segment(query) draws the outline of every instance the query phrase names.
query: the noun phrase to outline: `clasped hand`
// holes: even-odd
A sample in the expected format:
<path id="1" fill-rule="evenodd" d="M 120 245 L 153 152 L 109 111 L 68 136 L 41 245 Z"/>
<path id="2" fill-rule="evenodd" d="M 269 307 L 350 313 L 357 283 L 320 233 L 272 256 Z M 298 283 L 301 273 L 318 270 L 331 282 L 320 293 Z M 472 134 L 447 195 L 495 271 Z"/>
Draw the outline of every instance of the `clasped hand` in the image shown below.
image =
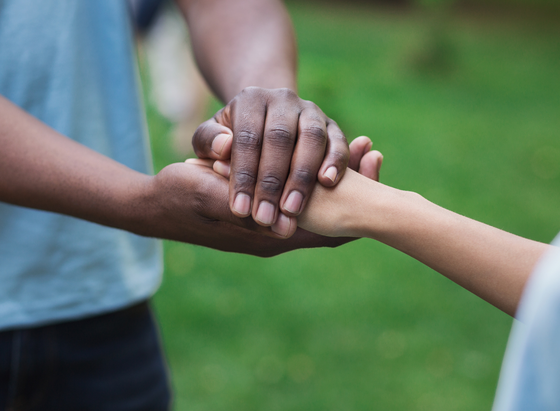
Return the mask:
<path id="1" fill-rule="evenodd" d="M 160 217 L 167 222 L 159 227 L 166 232 L 160 236 L 225 250 L 265 256 L 275 255 L 292 249 L 340 245 L 350 239 L 333 239 L 313 234 L 297 228 L 296 216 L 303 211 L 317 181 L 325 187 L 331 187 L 340 181 L 348 165 L 353 169 L 377 180 L 380 162 L 376 155 L 368 155 L 372 142 L 366 137 L 356 138 L 349 147 L 344 135 L 335 122 L 331 120 L 313 103 L 302 100 L 289 89 L 268 90 L 252 87 L 242 92 L 212 118 L 201 125 L 193 136 L 193 145 L 199 159 L 171 165 L 160 172 L 154 180 L 155 189 L 159 194 L 156 198 L 175 199 L 160 205 L 164 212 Z M 192 213 L 186 213 L 185 208 L 190 209 Z M 177 230 L 178 226 L 183 226 L 183 230 Z"/>
<path id="2" fill-rule="evenodd" d="M 280 210 L 286 216 L 295 217 L 302 212 L 317 180 L 325 187 L 332 187 L 338 182 L 344 173 L 349 160 L 348 144 L 344 135 L 336 123 L 325 115 L 314 103 L 300 99 L 294 91 L 287 89 L 264 89 L 256 87 L 250 87 L 245 89 L 211 119 L 201 125 L 193 137 L 193 146 L 198 157 L 202 159 L 231 160 L 229 203 L 232 212 L 239 217 L 251 216 L 261 226 L 272 226 L 278 220 Z"/>

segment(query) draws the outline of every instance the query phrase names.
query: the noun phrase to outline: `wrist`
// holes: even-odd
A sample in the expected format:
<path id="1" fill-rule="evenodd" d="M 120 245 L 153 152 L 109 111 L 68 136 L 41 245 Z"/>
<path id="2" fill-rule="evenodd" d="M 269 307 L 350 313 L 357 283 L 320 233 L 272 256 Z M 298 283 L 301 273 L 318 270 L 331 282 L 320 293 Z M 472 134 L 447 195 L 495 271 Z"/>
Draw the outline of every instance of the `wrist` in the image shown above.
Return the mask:
<path id="1" fill-rule="evenodd" d="M 419 220 L 425 220 L 433 205 L 417 193 L 397 189 L 367 178 L 351 170 L 348 170 L 340 183 L 341 195 L 335 196 L 342 201 L 337 205 L 338 211 L 344 218 L 341 222 L 341 234 L 346 236 L 359 237 L 367 237 L 385 242 L 386 239 L 398 238 L 412 229 Z"/>
<path id="2" fill-rule="evenodd" d="M 115 206 L 112 215 L 113 223 L 109 225 L 144 236 L 152 236 L 150 226 L 157 212 L 157 206 L 154 180 L 154 176 L 145 175 L 140 173 L 135 173 L 135 175 L 122 180 L 115 188 L 115 193 L 114 200 Z"/>
<path id="3" fill-rule="evenodd" d="M 428 202 L 423 197 L 416 193 L 397 189 L 372 181 L 368 181 L 368 189 L 358 193 L 355 202 L 356 211 L 349 222 L 349 235 L 360 237 L 366 237 L 385 242 L 386 239 L 399 236 L 406 232 L 421 215 L 422 210 Z"/>
<path id="4" fill-rule="evenodd" d="M 394 188 L 378 184 L 378 191 L 369 197 L 369 205 L 364 203 L 367 213 L 365 213 L 366 222 L 355 222 L 352 231 L 352 235 L 371 238 L 397 249 L 409 253 L 410 243 L 414 243 L 426 233 L 432 230 L 434 222 L 440 217 L 440 208 L 415 192 L 399 190 Z"/>

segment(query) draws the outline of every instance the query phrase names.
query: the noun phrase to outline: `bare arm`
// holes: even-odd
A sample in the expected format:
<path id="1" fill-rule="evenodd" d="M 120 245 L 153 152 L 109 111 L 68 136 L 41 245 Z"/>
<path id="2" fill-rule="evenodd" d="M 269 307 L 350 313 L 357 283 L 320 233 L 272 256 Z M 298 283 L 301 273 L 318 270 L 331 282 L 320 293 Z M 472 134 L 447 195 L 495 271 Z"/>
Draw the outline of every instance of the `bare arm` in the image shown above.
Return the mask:
<path id="1" fill-rule="evenodd" d="M 291 23 L 282 2 L 274 0 L 176 0 L 184 13 L 190 30 L 195 56 L 202 73 L 217 96 L 224 102 L 228 102 L 246 87 L 257 86 L 264 88 L 288 88 L 296 91 L 296 50 L 295 39 Z"/>
<path id="2" fill-rule="evenodd" d="M 0 201 L 65 214 L 143 235 L 170 239 L 204 245 L 218 249 L 262 255 L 273 255 L 296 248 L 337 245 L 343 241 L 323 238 L 296 229 L 295 219 L 277 215 L 273 230 L 268 226 L 257 225 L 252 219 L 240 218 L 232 213 L 228 204 L 228 182 L 215 176 L 212 172 L 186 164 L 172 164 L 153 177 L 138 173 L 65 137 L 18 108 L 0 96 Z M 218 1 L 200 1 L 184 2 L 196 16 L 192 24 L 207 22 L 202 30 L 196 29 L 197 50 L 208 57 L 206 70 L 222 98 L 229 98 L 243 87 L 248 77 L 268 87 L 294 86 L 295 72 L 293 38 L 289 21 L 280 2 L 264 0 L 261 4 L 274 6 L 259 10 L 273 13 L 265 22 L 252 18 L 245 31 L 232 35 L 212 26 L 223 24 L 230 17 L 242 22 L 243 14 L 222 14 L 227 10 L 232 13 L 244 1 L 232 0 L 220 4 L 225 7 L 208 11 L 207 5 L 219 5 Z M 246 62 L 243 66 L 220 58 L 234 50 L 235 62 Z M 251 119 L 258 109 L 240 104 Z M 278 53 L 277 45 L 286 43 L 286 36 L 288 40 L 287 53 Z M 259 46 L 245 48 L 245 42 L 252 40 L 249 31 Z M 216 43 L 211 31 L 219 32 L 221 45 Z M 266 64 L 250 59 L 249 55 L 263 57 Z M 272 21 L 277 23 L 270 25 L 268 38 L 262 31 Z M 293 234 L 294 238 L 286 242 L 280 240 Z M 216 55 L 207 47 L 213 47 L 219 51 Z M 212 16 L 226 19 L 218 23 Z M 324 150 L 317 155 L 323 160 Z M 284 35 L 280 35 L 278 30 L 286 30 Z"/>
<path id="3" fill-rule="evenodd" d="M 228 181 L 208 169 L 181 163 L 169 165 L 154 177 L 139 173 L 60 134 L 0 96 L 0 201 L 68 215 L 142 235 L 198 244 L 222 250 L 268 256 L 298 248 L 339 245 L 341 241 L 337 239 L 328 239 L 299 230 L 284 219 L 279 225 L 285 235 L 276 235 L 267 227 L 258 226 L 250 219 L 241 219 L 233 215 L 227 206 Z M 294 233 L 289 240 L 278 239 Z"/>
<path id="4" fill-rule="evenodd" d="M 0 176 L 0 201 L 18 205 L 66 214 L 117 227 L 135 219 L 135 210 L 131 206 L 135 203 L 143 203 L 139 197 L 142 187 L 148 183 L 150 177 L 134 171 L 58 133 L 4 98 L 0 96 Z"/>
<path id="5" fill-rule="evenodd" d="M 392 188 L 368 179 L 349 170 L 337 188 L 329 189 L 317 186 L 306 210 L 298 220 L 300 227 L 323 235 L 368 237 L 378 240 L 407 254 L 427 265 L 510 315 L 514 316 L 524 287 L 539 258 L 551 246 L 517 236 L 457 214 L 433 204 L 417 194 Z"/>
<path id="6" fill-rule="evenodd" d="M 176 0 L 187 19 L 197 63 L 213 91 L 228 105 L 198 129 L 193 138 L 193 145 L 198 158 L 218 160 L 231 159 L 231 171 L 229 205 L 233 213 L 240 217 L 252 216 L 261 226 L 273 226 L 281 212 L 293 220 L 305 207 L 316 181 L 325 186 L 335 186 L 344 173 L 349 159 L 349 149 L 344 135 L 336 123 L 325 115 L 314 103 L 300 99 L 296 93 L 296 45 L 291 21 L 281 0 Z"/>

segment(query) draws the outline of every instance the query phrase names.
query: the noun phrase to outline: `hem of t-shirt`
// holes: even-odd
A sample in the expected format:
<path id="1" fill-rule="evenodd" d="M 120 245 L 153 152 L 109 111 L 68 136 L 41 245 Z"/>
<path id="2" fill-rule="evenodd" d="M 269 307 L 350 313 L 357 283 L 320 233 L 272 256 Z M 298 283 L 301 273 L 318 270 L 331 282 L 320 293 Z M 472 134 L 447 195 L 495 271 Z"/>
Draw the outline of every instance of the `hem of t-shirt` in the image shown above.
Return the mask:
<path id="1" fill-rule="evenodd" d="M 94 303 L 70 305 L 66 308 L 54 307 L 35 307 L 26 309 L 25 318 L 13 321 L 3 321 L 0 318 L 0 331 L 7 331 L 15 329 L 33 328 L 60 323 L 74 321 L 89 318 L 121 310 L 150 299 L 157 291 L 161 283 L 161 276 L 158 281 L 146 287 L 145 291 L 140 293 L 122 298 L 115 298 L 111 303 Z M 11 316 L 9 314 L 5 317 L 18 317 L 15 313 Z M 37 315 L 40 313 L 49 313 L 46 315 Z"/>

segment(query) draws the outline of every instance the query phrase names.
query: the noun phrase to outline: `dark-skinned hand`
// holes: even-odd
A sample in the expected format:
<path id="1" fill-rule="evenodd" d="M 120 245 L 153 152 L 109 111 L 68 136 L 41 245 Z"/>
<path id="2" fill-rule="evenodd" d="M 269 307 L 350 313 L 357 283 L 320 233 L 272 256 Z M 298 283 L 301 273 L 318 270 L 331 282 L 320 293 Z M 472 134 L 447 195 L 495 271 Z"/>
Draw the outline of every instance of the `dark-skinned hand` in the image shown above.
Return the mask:
<path id="1" fill-rule="evenodd" d="M 302 100 L 291 89 L 266 89 L 248 86 L 211 119 L 200 125 L 193 137 L 193 145 L 195 152 L 200 159 L 231 160 L 228 202 L 232 213 L 239 217 L 251 216 L 261 226 L 273 226 L 277 221 L 281 212 L 287 216 L 296 216 L 301 213 L 317 181 L 325 187 L 332 187 L 341 179 L 351 157 L 346 138 L 336 123 L 330 119 L 313 102 Z"/>
<path id="2" fill-rule="evenodd" d="M 143 226 L 141 230 L 132 230 L 142 234 L 144 230 L 154 236 L 207 246 L 221 250 L 267 257 L 300 248 L 335 247 L 352 240 L 352 238 L 331 238 L 310 233 L 297 227 L 297 220 L 293 217 L 285 217 L 284 224 L 285 235 L 279 235 L 267 227 L 257 225 L 250 217 L 242 218 L 234 215 L 230 210 L 227 202 L 229 185 L 227 178 L 219 173 L 230 170 L 227 162 L 193 159 L 186 162 L 173 164 L 163 169 L 154 179 L 150 190 L 152 199 L 166 199 L 155 207 L 159 214 L 153 218 L 154 226 Z M 378 152 L 370 151 L 371 143 L 367 137 L 359 137 L 350 146 L 350 163 L 354 169 L 371 178 L 378 178 L 382 157 Z M 192 211 L 185 213 L 186 208 Z"/>

